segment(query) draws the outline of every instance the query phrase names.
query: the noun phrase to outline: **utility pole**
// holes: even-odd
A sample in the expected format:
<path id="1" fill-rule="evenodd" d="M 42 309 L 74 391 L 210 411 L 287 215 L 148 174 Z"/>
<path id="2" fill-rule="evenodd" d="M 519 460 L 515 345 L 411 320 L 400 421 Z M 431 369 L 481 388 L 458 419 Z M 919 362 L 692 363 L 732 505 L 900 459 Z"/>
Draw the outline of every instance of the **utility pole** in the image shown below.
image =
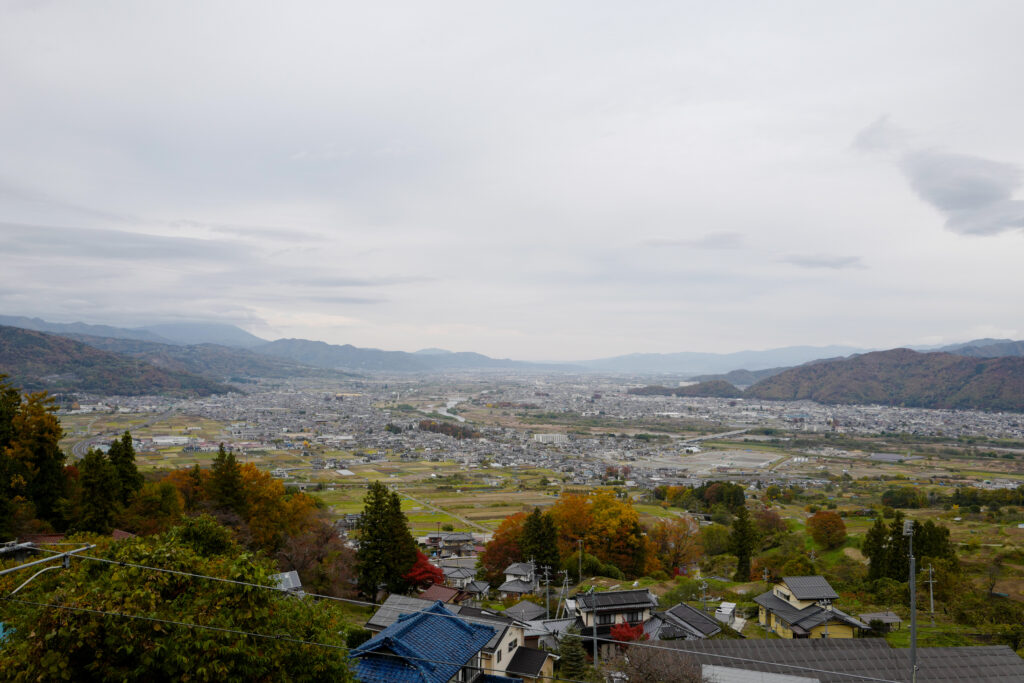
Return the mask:
<path id="1" fill-rule="evenodd" d="M 706 590 L 708 586 L 707 582 L 702 580 L 700 584 L 701 592 L 702 611 L 706 613 Z"/>
<path id="2" fill-rule="evenodd" d="M 579 547 L 578 558 L 579 562 L 578 579 L 578 583 L 582 584 L 582 567 L 583 545 L 583 539 L 576 539 Z"/>
<path id="3" fill-rule="evenodd" d="M 763 567 L 763 582 L 767 584 L 768 582 L 768 571 L 767 567 Z"/>
<path id="4" fill-rule="evenodd" d="M 549 576 L 550 568 L 545 564 L 544 569 L 545 597 L 546 613 L 546 618 L 551 619 L 550 610 L 550 574 Z"/>
<path id="5" fill-rule="evenodd" d="M 592 627 L 593 649 L 593 658 L 595 671 L 599 669 L 599 644 L 597 638 L 597 603 L 595 591 L 595 587 L 592 586 L 586 594 L 590 596 L 592 604 Z"/>
<path id="6" fill-rule="evenodd" d="M 909 571 L 910 575 L 909 577 L 911 620 L 910 661 L 911 665 L 911 683 L 916 683 L 916 674 L 917 670 L 916 659 L 917 622 L 916 617 L 916 560 L 913 553 L 913 520 L 904 520 L 903 535 L 909 538 L 909 556 L 910 566 Z"/>
<path id="7" fill-rule="evenodd" d="M 934 582 L 933 573 L 933 568 L 930 562 L 928 569 L 929 573 L 929 578 L 927 582 L 929 585 L 930 609 L 931 625 L 933 627 L 935 626 L 934 611 L 934 605 L 933 586 Z"/>

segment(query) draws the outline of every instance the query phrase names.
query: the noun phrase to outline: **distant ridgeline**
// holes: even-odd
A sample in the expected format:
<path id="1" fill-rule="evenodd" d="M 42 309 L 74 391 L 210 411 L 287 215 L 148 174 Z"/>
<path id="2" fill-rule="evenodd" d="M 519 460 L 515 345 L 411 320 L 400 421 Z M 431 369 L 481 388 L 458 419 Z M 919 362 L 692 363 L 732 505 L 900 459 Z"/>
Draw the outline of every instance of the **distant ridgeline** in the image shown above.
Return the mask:
<path id="1" fill-rule="evenodd" d="M 929 408 L 1024 412 L 1024 357 L 977 358 L 943 353 L 921 353 L 906 349 L 894 349 L 834 360 L 811 363 L 786 370 L 761 380 L 743 391 L 723 380 L 714 380 L 683 387 L 648 386 L 629 390 L 630 394 L 649 395 L 764 399 L 771 400 L 809 400 L 831 404 L 877 404 Z"/>

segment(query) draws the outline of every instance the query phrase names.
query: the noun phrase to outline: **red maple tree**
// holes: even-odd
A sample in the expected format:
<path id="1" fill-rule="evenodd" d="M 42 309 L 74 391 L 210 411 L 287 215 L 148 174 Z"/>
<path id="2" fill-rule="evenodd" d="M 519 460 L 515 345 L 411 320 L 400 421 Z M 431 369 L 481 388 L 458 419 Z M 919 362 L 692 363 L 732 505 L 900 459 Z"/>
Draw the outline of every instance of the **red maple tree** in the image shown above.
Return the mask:
<path id="1" fill-rule="evenodd" d="M 402 577 L 410 586 L 417 587 L 443 583 L 444 575 L 441 569 L 432 564 L 424 553 L 417 551 L 417 557 L 410 570 Z"/>

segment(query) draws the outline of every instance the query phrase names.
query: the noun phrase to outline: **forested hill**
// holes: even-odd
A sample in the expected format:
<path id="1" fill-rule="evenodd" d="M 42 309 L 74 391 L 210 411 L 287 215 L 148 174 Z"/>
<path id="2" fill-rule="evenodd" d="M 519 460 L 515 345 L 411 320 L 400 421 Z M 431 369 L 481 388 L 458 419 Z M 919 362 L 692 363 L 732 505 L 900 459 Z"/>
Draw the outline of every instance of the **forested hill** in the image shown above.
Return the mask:
<path id="1" fill-rule="evenodd" d="M 10 375 L 11 383 L 26 390 L 69 391 L 84 391 L 116 395 L 166 394 L 179 395 L 207 395 L 233 391 L 228 386 L 188 372 L 162 369 L 139 359 L 129 358 L 95 348 L 68 338 L 20 328 L 0 326 L 0 373 Z"/>
<path id="2" fill-rule="evenodd" d="M 684 397 L 705 397 L 734 398 L 743 396 L 743 392 L 732 384 L 724 380 L 711 380 L 692 385 L 684 386 L 669 387 L 654 385 L 637 388 L 629 389 L 627 393 L 638 395 L 657 395 L 668 396 L 672 395 Z"/>
<path id="3" fill-rule="evenodd" d="M 784 400 L 812 400 L 824 403 L 877 404 L 937 408 L 1024 412 L 1024 357 L 974 358 L 944 353 L 920 353 L 907 349 L 894 349 L 796 367 L 761 381 L 749 388 L 744 395 L 749 398 Z"/>
<path id="4" fill-rule="evenodd" d="M 63 335 L 102 350 L 141 359 L 165 370 L 194 373 L 213 379 L 229 380 L 233 378 L 279 378 L 298 377 L 339 378 L 352 377 L 352 374 L 312 366 L 259 354 L 247 349 L 235 348 L 213 344 L 175 345 L 145 341 L 86 335 L 67 334 Z"/>

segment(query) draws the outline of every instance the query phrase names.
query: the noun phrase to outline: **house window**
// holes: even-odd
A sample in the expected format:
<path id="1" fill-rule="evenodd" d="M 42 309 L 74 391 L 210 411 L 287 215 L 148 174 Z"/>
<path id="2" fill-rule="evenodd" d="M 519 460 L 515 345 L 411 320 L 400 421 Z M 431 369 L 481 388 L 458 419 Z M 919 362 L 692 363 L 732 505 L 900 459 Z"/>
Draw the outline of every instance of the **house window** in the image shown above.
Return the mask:
<path id="1" fill-rule="evenodd" d="M 625 621 L 631 623 L 635 623 L 643 621 L 643 611 L 636 611 L 632 612 L 625 613 Z"/>
<path id="2" fill-rule="evenodd" d="M 517 640 L 513 639 L 513 640 L 509 642 L 508 649 L 509 652 L 512 652 L 515 648 L 517 644 Z"/>
<path id="3" fill-rule="evenodd" d="M 496 652 L 496 662 L 499 663 L 501 662 L 502 653 L 500 649 L 499 648 Z"/>
<path id="4" fill-rule="evenodd" d="M 597 625 L 608 625 L 614 623 L 615 615 L 613 614 L 604 614 L 600 615 L 597 615 Z"/>

